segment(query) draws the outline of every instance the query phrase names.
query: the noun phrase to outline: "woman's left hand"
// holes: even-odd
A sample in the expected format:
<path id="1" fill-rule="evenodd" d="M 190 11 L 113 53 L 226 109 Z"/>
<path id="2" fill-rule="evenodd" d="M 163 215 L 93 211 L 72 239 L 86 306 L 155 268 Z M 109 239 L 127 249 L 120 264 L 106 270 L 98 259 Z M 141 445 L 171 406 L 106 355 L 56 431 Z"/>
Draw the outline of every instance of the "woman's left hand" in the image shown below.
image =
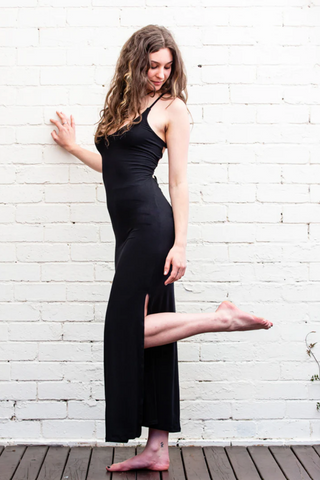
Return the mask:
<path id="1" fill-rule="evenodd" d="M 170 275 L 164 284 L 167 285 L 174 282 L 178 280 L 185 274 L 186 268 L 186 251 L 185 247 L 173 245 L 168 254 L 166 260 L 164 268 L 164 276 L 169 272 L 170 266 L 172 263 L 172 270 Z"/>

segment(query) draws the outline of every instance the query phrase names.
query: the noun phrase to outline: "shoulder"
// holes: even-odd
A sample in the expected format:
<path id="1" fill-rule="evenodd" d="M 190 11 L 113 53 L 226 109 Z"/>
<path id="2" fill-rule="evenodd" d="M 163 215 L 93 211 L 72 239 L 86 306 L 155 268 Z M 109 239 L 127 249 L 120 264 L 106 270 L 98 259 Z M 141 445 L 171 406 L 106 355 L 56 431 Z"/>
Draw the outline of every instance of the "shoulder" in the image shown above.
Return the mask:
<path id="1" fill-rule="evenodd" d="M 163 100 L 166 101 L 165 109 L 166 115 L 166 128 L 173 124 L 178 124 L 188 120 L 188 111 L 186 103 L 182 99 L 178 97 L 174 98 L 170 96 L 163 96 Z"/>
<path id="2" fill-rule="evenodd" d="M 166 110 L 172 112 L 176 112 L 178 113 L 187 111 L 187 107 L 185 102 L 180 98 L 176 97 L 177 98 L 172 98 L 174 97 L 167 95 L 169 96 L 164 96 L 162 97 L 165 102 L 166 100 Z"/>

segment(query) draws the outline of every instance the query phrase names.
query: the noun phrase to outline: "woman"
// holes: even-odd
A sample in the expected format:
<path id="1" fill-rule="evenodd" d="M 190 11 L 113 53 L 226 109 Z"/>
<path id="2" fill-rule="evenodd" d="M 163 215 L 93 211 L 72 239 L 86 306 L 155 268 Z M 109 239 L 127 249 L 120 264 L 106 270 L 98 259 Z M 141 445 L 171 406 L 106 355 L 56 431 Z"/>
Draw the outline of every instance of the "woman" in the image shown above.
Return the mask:
<path id="1" fill-rule="evenodd" d="M 69 120 L 62 112 L 57 112 L 61 122 L 51 120 L 58 128 L 58 133 L 52 132 L 53 140 L 94 170 L 102 172 L 108 207 L 116 242 L 115 255 L 115 272 L 106 313 L 104 340 L 104 351 L 106 415 L 106 441 L 126 442 L 141 435 L 141 426 L 150 427 L 146 449 L 136 457 L 106 467 L 110 471 L 121 471 L 139 468 L 155 470 L 167 470 L 169 466 L 168 433 L 181 431 L 180 422 L 177 340 L 205 332 L 263 329 L 271 328 L 271 322 L 242 311 L 230 302 L 223 301 L 214 313 L 180 314 L 175 312 L 174 285 L 185 273 L 188 212 L 187 158 L 190 128 L 186 103 L 186 78 L 181 54 L 170 32 L 164 27 L 148 25 L 133 34 L 122 48 L 95 136 L 95 144 L 100 154 L 93 153 L 78 146 L 75 141 L 75 123 L 72 115 Z M 166 147 L 168 151 L 170 204 L 163 194 L 153 173 Z"/>

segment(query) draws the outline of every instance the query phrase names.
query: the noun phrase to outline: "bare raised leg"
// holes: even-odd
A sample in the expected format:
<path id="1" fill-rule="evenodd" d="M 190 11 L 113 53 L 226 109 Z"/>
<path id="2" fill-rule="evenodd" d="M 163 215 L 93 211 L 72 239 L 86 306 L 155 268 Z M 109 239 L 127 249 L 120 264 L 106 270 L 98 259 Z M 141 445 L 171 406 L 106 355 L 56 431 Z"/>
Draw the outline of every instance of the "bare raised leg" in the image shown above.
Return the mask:
<path id="1" fill-rule="evenodd" d="M 129 459 L 119 463 L 116 463 L 106 467 L 107 471 L 113 472 L 116 471 L 123 471 L 135 469 L 144 469 L 160 471 L 168 470 L 169 466 L 168 437 L 168 432 L 166 431 L 149 428 L 149 434 L 147 443 L 145 449 L 139 454 Z"/>
<path id="2" fill-rule="evenodd" d="M 164 312 L 145 316 L 145 348 L 167 344 L 176 341 L 201 333 L 216 332 L 240 331 L 262 329 L 268 329 L 273 326 L 273 323 L 265 319 L 243 311 L 228 301 L 223 301 L 219 306 L 215 312 L 190 314 L 171 312 Z"/>

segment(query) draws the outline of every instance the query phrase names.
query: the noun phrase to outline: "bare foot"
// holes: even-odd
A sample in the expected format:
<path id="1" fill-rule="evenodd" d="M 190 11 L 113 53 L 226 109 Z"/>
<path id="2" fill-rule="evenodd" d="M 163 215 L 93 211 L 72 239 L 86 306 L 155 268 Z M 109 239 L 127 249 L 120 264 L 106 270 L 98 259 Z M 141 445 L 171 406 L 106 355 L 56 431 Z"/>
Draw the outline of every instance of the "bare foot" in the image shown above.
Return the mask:
<path id="1" fill-rule="evenodd" d="M 159 471 L 163 471 L 168 470 L 169 466 L 169 456 L 168 452 L 161 452 L 160 448 L 158 451 L 149 449 L 145 449 L 143 452 L 131 458 L 119 463 L 113 463 L 108 469 L 107 465 L 106 470 L 111 472 L 118 471 L 124 471 L 136 469 L 146 469 Z"/>
<path id="2" fill-rule="evenodd" d="M 252 314 L 243 311 L 237 307 L 229 301 L 223 301 L 215 311 L 221 313 L 221 319 L 222 323 L 227 325 L 226 331 L 240 331 L 247 330 L 264 329 L 268 329 L 272 327 L 273 323 L 269 321 L 262 317 L 258 317 Z"/>

